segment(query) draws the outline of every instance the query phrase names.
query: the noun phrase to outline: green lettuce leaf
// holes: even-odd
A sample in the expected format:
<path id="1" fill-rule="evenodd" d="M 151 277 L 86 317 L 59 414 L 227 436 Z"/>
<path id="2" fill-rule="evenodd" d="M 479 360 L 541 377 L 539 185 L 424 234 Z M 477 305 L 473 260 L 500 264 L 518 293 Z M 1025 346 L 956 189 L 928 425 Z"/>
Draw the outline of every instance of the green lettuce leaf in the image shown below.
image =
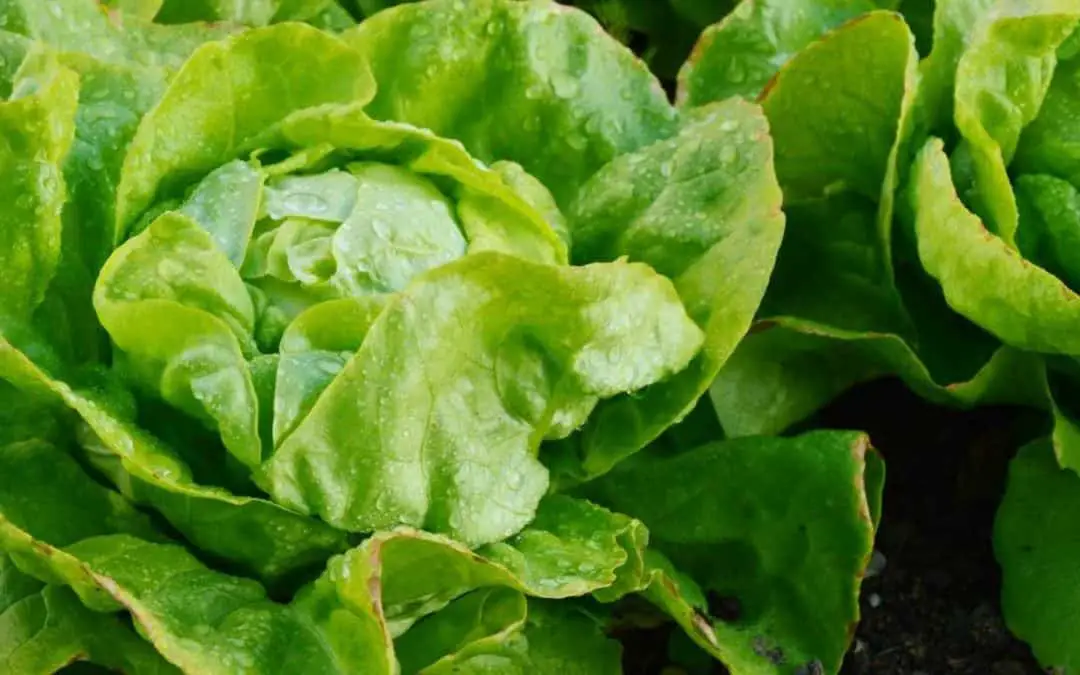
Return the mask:
<path id="1" fill-rule="evenodd" d="M 895 375 L 922 397 L 939 404 L 962 407 L 998 404 L 1043 405 L 1042 362 L 1038 356 L 1006 347 L 997 348 L 988 358 L 978 355 L 981 365 L 968 373 L 951 373 L 938 367 L 931 371 L 916 351 L 900 337 L 888 334 L 842 330 L 820 323 L 784 317 L 762 320 L 737 348 L 710 389 L 711 400 L 728 437 L 776 434 L 807 418 L 853 385 Z"/>
<path id="2" fill-rule="evenodd" d="M 370 60 L 379 90 L 367 111 L 376 118 L 407 122 L 462 141 L 472 154 L 485 161 L 513 160 L 543 182 L 565 208 L 585 180 L 609 160 L 671 134 L 677 118 L 655 79 L 641 62 L 604 32 L 588 14 L 547 1 L 480 0 L 467 3 L 450 0 L 435 0 L 423 3 L 401 5 L 376 14 L 343 36 Z"/>
<path id="3" fill-rule="evenodd" d="M 5 672 L 27 675 L 51 675 L 70 663 L 88 662 L 131 675 L 179 675 L 179 671 L 162 658 L 152 647 L 118 619 L 104 616 L 87 609 L 70 589 L 55 585 L 47 585 L 19 571 L 7 556 L 0 556 L 0 633 L 5 637 L 0 647 L 0 668 Z"/>
<path id="4" fill-rule="evenodd" d="M 141 14 L 120 16 L 103 12 L 94 0 L 58 0 L 47 4 L 17 0 L 0 2 L 0 19 L 7 30 L 16 31 L 55 50 L 60 64 L 78 74 L 78 106 L 75 118 L 75 137 L 63 166 L 67 195 L 63 210 L 62 263 L 37 320 L 72 360 L 89 361 L 100 358 L 104 345 L 89 299 L 95 274 L 115 245 L 115 190 L 125 152 L 140 119 L 158 100 L 170 76 L 200 43 L 222 37 L 234 29 L 227 26 L 158 26 L 147 22 Z M 18 66 L 19 58 L 7 61 Z"/>
<path id="5" fill-rule="evenodd" d="M 863 435 L 844 432 L 814 432 L 793 439 L 747 438 L 707 445 L 670 457 L 637 456 L 588 486 L 588 492 L 603 503 L 640 519 L 650 530 L 651 544 L 717 598 L 734 598 L 739 616 L 730 621 L 716 617 L 708 627 L 715 638 L 711 650 L 734 672 L 781 673 L 818 659 L 828 673 L 838 670 L 858 617 L 858 593 L 880 515 L 884 466 Z M 655 589 L 671 600 L 678 598 L 668 590 Z"/>
<path id="6" fill-rule="evenodd" d="M 327 557 L 346 548 L 344 535 L 317 521 L 292 512 L 268 500 L 236 496 L 220 488 L 198 485 L 192 479 L 190 470 L 171 449 L 120 414 L 110 387 L 92 383 L 87 387 L 75 387 L 50 375 L 5 339 L 0 342 L 0 375 L 24 392 L 73 411 L 82 422 L 76 429 L 89 461 L 104 473 L 130 500 L 156 508 L 171 525 L 199 547 L 274 582 L 314 564 L 321 564 Z M 28 342 L 23 348 L 41 353 L 41 342 Z"/>
<path id="7" fill-rule="evenodd" d="M 75 73 L 59 65 L 54 57 L 39 53 L 25 60 L 15 75 L 10 96 L 0 103 L 0 134 L 5 139 L 0 152 L 0 172 L 4 177 L 0 198 L 6 206 L 0 213 L 0 267 L 3 271 L 0 296 L 0 312 L 16 318 L 26 319 L 43 300 L 55 273 L 60 259 L 62 226 L 61 213 L 67 196 L 61 169 L 72 143 L 78 91 L 78 79 Z"/>
<path id="8" fill-rule="evenodd" d="M 313 673 L 396 672 L 392 636 L 406 647 L 420 636 L 424 651 L 410 651 L 405 661 L 421 668 L 428 660 L 445 669 L 449 661 L 471 660 L 501 639 L 489 639 L 522 624 L 520 592 L 547 598 L 580 595 L 611 583 L 617 570 L 630 556 L 619 541 L 625 530 L 641 524 L 570 497 L 553 497 L 542 506 L 535 524 L 510 541 L 474 552 L 446 538 L 411 530 L 375 534 L 356 549 L 330 560 L 327 571 L 285 606 L 269 600 L 257 583 L 209 570 L 178 545 L 160 540 L 147 520 L 118 495 L 94 483 L 69 456 L 40 441 L 26 441 L 1 448 L 0 540 L 20 568 L 53 583 L 69 584 L 88 606 L 98 611 L 128 610 L 139 630 L 160 653 L 185 672 Z M 542 604 L 525 630 L 525 646 L 517 638 L 507 656 L 525 672 L 535 672 L 526 665 L 559 661 L 546 632 L 564 635 L 577 624 L 572 620 L 538 633 L 544 614 Z M 446 630 L 461 630 L 459 619 L 476 612 L 498 597 L 473 594 L 477 589 L 509 589 L 497 596 L 510 605 L 511 621 L 501 620 L 492 635 L 445 637 Z M 604 649 L 589 658 L 609 670 L 618 648 L 603 641 L 595 627 L 581 635 Z M 30 508 L 27 495 L 36 495 L 58 505 L 54 510 Z M 434 633 L 444 636 L 433 642 L 424 639 Z"/>
<path id="9" fill-rule="evenodd" d="M 642 265 L 619 263 L 572 269 L 540 265 L 493 253 L 479 253 L 428 272 L 390 302 L 368 331 L 362 345 L 292 433 L 285 438 L 259 472 L 258 482 L 279 502 L 348 530 L 363 531 L 405 523 L 450 535 L 469 546 L 501 540 L 528 524 L 549 483 L 547 471 L 535 456 L 541 440 L 550 433 L 577 426 L 599 399 L 642 388 L 683 368 L 701 346 L 701 332 L 687 316 L 670 283 Z"/>
<path id="10" fill-rule="evenodd" d="M 1013 244 L 1018 223 L 1018 213 L 1006 168 L 1014 155 L 1022 129 L 1036 117 L 1049 87 L 1056 63 L 1056 51 L 1077 25 L 1080 11 L 1074 3 L 1058 0 L 1042 0 L 1022 3 L 997 2 L 973 28 L 973 34 L 956 64 L 954 99 L 954 120 L 963 142 L 958 152 L 970 154 L 974 185 L 970 192 L 973 208 L 1006 243 Z"/>
<path id="11" fill-rule="evenodd" d="M 853 18 L 884 5 L 891 6 L 894 2 L 876 2 L 872 0 L 784 1 L 769 0 L 763 1 L 744 0 L 721 21 L 710 26 L 705 30 L 678 74 L 678 101 L 681 106 L 696 106 L 738 95 L 751 99 L 756 98 L 786 61 L 830 30 Z"/>
<path id="12" fill-rule="evenodd" d="M 1080 479 L 1075 472 L 1059 467 L 1049 442 L 1043 439 L 1030 444 L 1021 449 L 1010 465 L 1007 488 L 995 522 L 994 549 L 1003 574 L 1002 609 L 1010 630 L 1031 645 L 1037 659 L 1044 666 L 1070 670 L 1080 665 L 1080 655 L 1074 637 L 1077 626 L 1076 603 L 1080 602 L 1073 579 L 1077 573 L 1073 562 L 1078 554 L 1075 515 L 1080 507 Z"/>
<path id="13" fill-rule="evenodd" d="M 1080 185 L 1080 146 L 1075 125 L 1071 124 L 1072 117 L 1080 104 L 1080 59 L 1074 55 L 1071 59 L 1063 60 L 1055 70 L 1048 90 L 1036 117 L 1022 131 L 1012 166 L 1020 173 L 1047 174 L 1068 181 L 1073 185 Z"/>
<path id="14" fill-rule="evenodd" d="M 300 592 L 288 606 L 272 602 L 256 582 L 210 570 L 179 545 L 164 542 L 147 532 L 148 522 L 118 495 L 97 485 L 65 454 L 41 442 L 25 442 L 0 449 L 4 489 L 0 501 L 0 542 L 20 568 L 51 582 L 69 584 L 86 604 L 97 611 L 128 610 L 139 632 L 148 638 L 160 654 L 184 672 L 214 673 L 319 673 L 390 672 L 392 648 L 383 627 L 349 610 L 347 581 L 328 574 Z M 29 508 L 28 496 L 38 499 L 48 493 L 52 509 Z"/>
<path id="15" fill-rule="evenodd" d="M 551 451 L 553 466 L 571 482 L 601 474 L 654 439 L 665 429 L 686 415 L 707 388 L 746 331 L 763 296 L 784 228 L 766 121 L 757 107 L 735 99 L 695 110 L 676 136 L 623 156 L 603 168 L 583 188 L 570 216 L 576 261 L 609 260 L 624 256 L 647 263 L 671 278 L 689 312 L 705 333 L 704 349 L 684 372 L 643 392 L 601 404 L 580 437 Z"/>
<path id="16" fill-rule="evenodd" d="M 154 19 L 162 23 L 185 23 L 199 21 L 228 21 L 257 26 L 262 26 L 272 22 L 289 21 L 307 21 L 313 19 L 332 4 L 334 0 L 250 0 L 239 3 L 232 0 L 154 0 L 159 7 Z"/>
<path id="17" fill-rule="evenodd" d="M 450 608 L 419 624 L 398 642 L 404 672 L 419 672 L 428 675 L 499 673 L 509 675 L 560 675 L 567 672 L 576 675 L 618 675 L 621 671 L 621 649 L 617 642 L 606 637 L 600 624 L 582 609 L 562 603 L 529 600 L 525 617 L 523 604 L 502 590 L 492 590 L 464 596 L 451 615 Z M 435 651 L 437 646 L 446 655 L 420 669 L 410 668 L 411 664 L 424 662 L 423 656 Z M 462 629 L 471 629 L 467 635 L 461 636 Z M 456 650 L 449 645 L 460 640 Z"/>
<path id="18" fill-rule="evenodd" d="M 885 371 L 923 370 L 913 347 L 916 329 L 899 292 L 893 266 L 894 192 L 900 182 L 913 122 L 916 58 L 910 33 L 899 15 L 878 10 L 843 25 L 795 55 L 777 75 L 761 100 L 776 146 L 776 172 L 784 193 L 787 227 L 774 272 L 757 318 L 766 321 L 749 334 L 715 381 L 711 392 L 723 427 L 729 435 L 780 430 L 813 411 L 850 385 Z M 876 357 L 849 359 L 865 351 L 861 346 L 833 345 L 831 340 L 888 341 L 889 360 L 895 352 L 903 362 L 894 364 Z M 875 97 L 864 97 L 866 83 L 873 83 Z M 820 97 L 821 87 L 827 86 L 832 97 Z M 864 55 L 866 44 L 877 47 Z"/>
<path id="19" fill-rule="evenodd" d="M 1044 353 L 1080 353 L 1080 345 L 1073 326 L 1080 315 L 1080 297 L 1051 273 L 1028 262 L 1005 240 L 989 232 L 978 218 L 966 208 L 958 196 L 951 177 L 949 162 L 940 140 L 932 139 L 920 152 L 913 169 L 912 196 L 919 255 L 925 270 L 938 281 L 950 306 L 1012 346 Z"/>
<path id="20" fill-rule="evenodd" d="M 117 187 L 117 234 L 121 236 L 156 199 L 176 196 L 192 176 L 207 172 L 248 151 L 259 149 L 291 112 L 331 103 L 366 103 L 375 92 L 370 72 L 361 55 L 333 36 L 302 24 L 290 23 L 246 32 L 226 40 L 209 43 L 197 49 L 172 79 L 168 89 L 153 110 L 143 117 L 127 152 Z"/>

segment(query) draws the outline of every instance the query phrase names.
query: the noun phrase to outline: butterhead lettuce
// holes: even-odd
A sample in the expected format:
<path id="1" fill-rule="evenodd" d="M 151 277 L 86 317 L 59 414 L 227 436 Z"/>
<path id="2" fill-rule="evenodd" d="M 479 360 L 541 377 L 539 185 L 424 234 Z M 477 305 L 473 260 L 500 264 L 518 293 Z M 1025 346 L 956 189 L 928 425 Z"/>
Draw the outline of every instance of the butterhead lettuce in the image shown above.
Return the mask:
<path id="1" fill-rule="evenodd" d="M 749 328 L 767 288 L 786 224 L 769 119 L 759 105 L 735 98 L 681 111 L 671 104 L 648 68 L 585 13 L 543 0 L 435 0 L 389 8 L 359 22 L 331 0 L 236 3 L 159 0 L 0 0 L 0 165 L 8 207 L 1 208 L 0 380 L 0 673 L 50 673 L 75 660 L 133 673 L 260 674 L 621 672 L 620 644 L 609 635 L 627 607 L 644 612 L 636 622 L 673 621 L 706 652 L 735 669 L 756 672 L 743 640 L 721 626 L 706 597 L 720 585 L 657 516 L 665 498 L 625 502 L 665 432 L 690 415 Z M 762 439 L 763 458 L 798 452 L 823 462 L 819 491 L 835 495 L 844 563 L 829 588 L 831 620 L 847 621 L 875 526 L 880 472 L 862 437 L 827 433 L 799 441 Z M 776 606 L 758 628 L 800 660 L 836 665 L 846 643 L 842 630 L 792 638 L 788 622 L 801 608 Z M 691 452 L 705 482 L 735 471 L 749 496 L 768 481 L 773 462 L 743 465 L 749 446 L 720 442 Z M 760 537 L 731 522 L 705 537 L 721 558 L 729 537 L 766 552 L 785 549 L 786 526 Z"/>

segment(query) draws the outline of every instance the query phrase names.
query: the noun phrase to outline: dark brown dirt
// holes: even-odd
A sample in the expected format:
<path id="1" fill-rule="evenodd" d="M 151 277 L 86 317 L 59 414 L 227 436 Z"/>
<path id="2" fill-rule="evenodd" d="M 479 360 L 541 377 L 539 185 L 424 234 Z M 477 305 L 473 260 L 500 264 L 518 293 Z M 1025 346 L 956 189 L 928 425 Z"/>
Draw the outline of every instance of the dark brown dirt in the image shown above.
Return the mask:
<path id="1" fill-rule="evenodd" d="M 863 618 L 843 675 L 1036 675 L 1042 673 L 1025 644 L 1013 638 L 1004 625 L 999 606 L 1000 571 L 993 556 L 991 537 L 994 514 L 1002 493 L 1008 461 L 1017 447 L 1041 432 L 1041 416 L 1033 412 L 1006 408 L 987 408 L 966 412 L 937 408 L 919 400 L 897 382 L 885 381 L 863 386 L 843 397 L 816 419 L 814 426 L 865 429 L 886 460 L 887 470 L 883 520 L 877 546 L 887 561 L 883 572 L 865 581 L 862 599 Z"/>

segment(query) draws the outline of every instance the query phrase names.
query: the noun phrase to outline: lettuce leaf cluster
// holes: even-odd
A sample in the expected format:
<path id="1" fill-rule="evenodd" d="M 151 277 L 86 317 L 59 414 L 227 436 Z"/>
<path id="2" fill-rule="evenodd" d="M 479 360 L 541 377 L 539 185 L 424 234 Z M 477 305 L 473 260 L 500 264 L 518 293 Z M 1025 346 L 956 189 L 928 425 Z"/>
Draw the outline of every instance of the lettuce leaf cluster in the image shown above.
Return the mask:
<path id="1" fill-rule="evenodd" d="M 130 674 L 621 673 L 620 631 L 672 622 L 704 653 L 743 673 L 840 667 L 880 512 L 882 462 L 857 431 L 732 440 L 696 429 L 713 417 L 706 394 L 750 329 L 768 287 L 785 232 L 783 175 L 767 109 L 736 96 L 686 109 L 672 105 L 649 68 L 585 12 L 542 0 L 437 0 L 394 7 L 340 5 L 332 1 L 0 0 L 0 453 L 0 672 L 33 675 L 84 662 Z M 722 611 L 726 597 L 738 597 L 739 617 Z"/>
<path id="2" fill-rule="evenodd" d="M 622 637 L 665 623 L 679 627 L 671 654 L 691 672 L 716 659 L 735 675 L 838 673 L 858 616 L 858 595 L 880 519 L 884 466 L 865 435 L 851 430 L 788 433 L 846 388 L 895 375 L 923 397 L 947 405 L 1017 404 L 1047 411 L 1049 433 L 1017 452 L 995 532 L 1007 622 L 1048 667 L 1080 664 L 1074 567 L 1080 463 L 1080 232 L 1080 9 L 1073 0 L 789 1 L 600 0 L 569 7 L 546 0 L 250 0 L 0 0 L 0 522 L 0 674 L 49 674 L 81 661 L 128 674 L 623 673 Z"/>

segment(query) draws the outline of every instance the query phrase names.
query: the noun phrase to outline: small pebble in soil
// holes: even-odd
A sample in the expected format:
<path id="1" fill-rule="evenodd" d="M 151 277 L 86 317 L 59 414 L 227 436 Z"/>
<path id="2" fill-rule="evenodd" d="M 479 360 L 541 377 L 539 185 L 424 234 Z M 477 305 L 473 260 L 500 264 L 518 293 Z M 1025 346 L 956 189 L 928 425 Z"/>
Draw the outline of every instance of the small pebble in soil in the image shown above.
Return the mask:
<path id="1" fill-rule="evenodd" d="M 868 596 L 867 601 L 870 607 L 875 609 L 881 606 L 882 603 L 882 599 L 880 595 L 876 593 L 872 593 Z"/>
<path id="2" fill-rule="evenodd" d="M 876 576 L 880 574 L 884 571 L 887 562 L 884 554 L 877 550 L 874 550 L 871 558 L 867 566 L 864 577 L 868 579 Z"/>

